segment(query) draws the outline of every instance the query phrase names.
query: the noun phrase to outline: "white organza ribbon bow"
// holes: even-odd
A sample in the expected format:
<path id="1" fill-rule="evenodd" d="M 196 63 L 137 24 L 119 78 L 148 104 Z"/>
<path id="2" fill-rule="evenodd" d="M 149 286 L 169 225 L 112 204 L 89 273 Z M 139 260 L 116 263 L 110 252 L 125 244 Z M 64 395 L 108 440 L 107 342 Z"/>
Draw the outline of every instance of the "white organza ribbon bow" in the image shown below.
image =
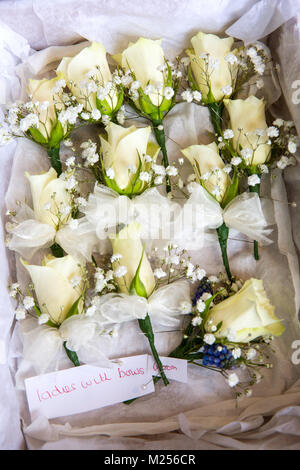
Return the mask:
<path id="1" fill-rule="evenodd" d="M 37 373 L 44 373 L 49 370 L 56 370 L 59 366 L 59 362 L 63 356 L 63 345 L 65 341 L 68 349 L 77 353 L 79 361 L 104 367 L 111 367 L 111 362 L 104 353 L 109 350 L 110 337 L 108 333 L 118 324 L 133 320 L 145 318 L 148 312 L 153 321 L 157 324 L 166 327 L 176 327 L 180 324 L 179 316 L 184 313 L 181 304 L 185 302 L 190 302 L 190 289 L 188 281 L 180 280 L 160 288 L 152 294 L 148 300 L 140 296 L 113 293 L 100 296 L 97 311 L 93 316 L 75 315 L 64 321 L 59 328 L 51 327 L 47 325 L 40 325 L 32 327 L 32 319 L 24 322 L 22 335 L 24 348 L 24 359 L 33 364 Z"/>
<path id="2" fill-rule="evenodd" d="M 190 288 L 188 280 L 179 280 L 157 289 L 148 299 L 134 295 L 120 294 L 112 293 L 101 296 L 97 305 L 97 312 L 95 316 L 99 322 L 104 327 L 136 319 L 144 319 L 148 313 L 152 321 L 161 326 L 168 327 L 175 327 L 179 325 L 180 321 L 179 316 L 185 313 L 182 308 L 183 303 L 190 302 Z"/>
<path id="3" fill-rule="evenodd" d="M 43 223 L 35 219 L 34 211 L 28 206 L 24 205 L 18 213 L 15 219 L 16 223 L 9 231 L 11 237 L 7 247 L 17 252 L 26 259 L 30 259 L 39 248 L 48 248 L 55 242 L 59 244 L 67 253 L 80 258 L 84 258 L 90 260 L 92 251 L 97 245 L 98 241 L 95 235 L 93 226 L 89 223 L 85 217 L 78 219 L 76 227 L 73 228 L 68 224 L 63 225 L 57 230 L 51 225 Z"/>
<path id="4" fill-rule="evenodd" d="M 223 209 L 217 201 L 200 185 L 195 185 L 191 194 L 187 202 L 183 208 L 184 213 L 184 226 L 185 236 L 198 237 L 202 235 L 209 229 L 216 229 L 221 226 L 224 222 L 228 227 L 236 230 L 244 234 L 253 240 L 256 240 L 265 245 L 272 243 L 268 236 L 272 231 L 272 229 L 267 229 L 268 223 L 263 212 L 259 196 L 255 193 L 246 192 L 236 197 Z"/>
<path id="5" fill-rule="evenodd" d="M 106 334 L 107 332 L 99 323 L 95 318 L 81 315 L 74 315 L 63 322 L 59 328 L 51 327 L 47 325 L 39 325 L 32 328 L 32 323 L 30 322 L 31 328 L 22 332 L 24 360 L 33 364 L 37 373 L 44 373 L 49 370 L 56 370 L 62 357 L 66 354 L 63 350 L 63 345 L 65 341 L 68 349 L 77 353 L 81 361 L 104 367 L 109 367 L 110 362 L 103 352 L 103 340 L 99 343 L 99 338 L 109 341 Z"/>
<path id="6" fill-rule="evenodd" d="M 89 195 L 88 204 L 82 209 L 88 221 L 94 226 L 97 237 L 101 240 L 106 240 L 108 233 L 120 224 L 128 224 L 134 221 L 140 223 L 142 227 L 141 238 L 148 239 L 169 239 L 172 221 L 178 209 L 178 205 L 159 193 L 156 188 L 151 188 L 143 192 L 141 195 L 135 196 L 131 199 L 124 195 L 120 195 L 112 189 L 102 185 L 96 184 L 94 192 Z"/>

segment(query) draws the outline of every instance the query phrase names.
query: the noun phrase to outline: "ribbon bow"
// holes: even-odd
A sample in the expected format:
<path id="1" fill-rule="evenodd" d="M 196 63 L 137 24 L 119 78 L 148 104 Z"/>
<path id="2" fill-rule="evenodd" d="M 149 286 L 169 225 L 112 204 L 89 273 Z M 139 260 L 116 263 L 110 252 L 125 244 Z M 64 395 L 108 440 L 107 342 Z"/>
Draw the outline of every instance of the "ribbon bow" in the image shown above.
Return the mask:
<path id="1" fill-rule="evenodd" d="M 93 249 L 97 246 L 98 242 L 94 232 L 94 228 L 85 217 L 78 219 L 78 223 L 77 227 L 73 229 L 67 224 L 63 225 L 56 231 L 54 227 L 36 220 L 33 210 L 29 207 L 24 205 L 17 215 L 16 225 L 8 231 L 12 235 L 8 245 L 10 249 L 17 252 L 26 259 L 30 259 L 36 252 L 39 248 L 48 248 L 55 242 L 59 244 L 68 254 L 89 260 Z"/>
<path id="2" fill-rule="evenodd" d="M 159 193 L 156 188 L 151 188 L 145 191 L 141 195 L 136 196 L 132 199 L 124 195 L 120 195 L 112 189 L 102 185 L 96 184 L 94 191 L 89 197 L 87 205 L 83 210 L 88 221 L 94 226 L 97 237 L 102 240 L 107 238 L 107 232 L 115 228 L 120 224 L 128 224 L 134 221 L 140 223 L 142 227 L 141 238 L 154 239 L 170 238 L 168 229 L 170 228 L 173 217 L 177 209 L 178 205 Z M 163 227 L 163 233 L 168 234 L 165 237 L 160 233 Z"/>
<path id="3" fill-rule="evenodd" d="M 265 245 L 272 243 L 268 236 L 273 230 L 266 228 L 268 224 L 263 212 L 259 196 L 255 193 L 250 193 L 246 192 L 236 197 L 223 209 L 217 201 L 200 185 L 195 185 L 192 193 L 182 210 L 186 212 L 184 216 L 184 227 L 177 237 L 183 239 L 198 239 L 206 231 L 210 229 L 216 229 L 221 226 L 224 222 L 228 227 L 236 230 L 246 235 L 252 240 L 256 240 Z"/>

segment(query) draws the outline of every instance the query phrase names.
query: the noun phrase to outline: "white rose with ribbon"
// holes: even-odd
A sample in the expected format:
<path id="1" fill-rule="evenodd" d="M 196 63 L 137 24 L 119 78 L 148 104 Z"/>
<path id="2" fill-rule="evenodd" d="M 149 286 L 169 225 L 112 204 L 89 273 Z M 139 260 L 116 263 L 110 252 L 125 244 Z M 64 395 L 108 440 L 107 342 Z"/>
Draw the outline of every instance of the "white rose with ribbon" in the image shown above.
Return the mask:
<path id="1" fill-rule="evenodd" d="M 98 243 L 94 234 L 93 229 L 85 218 L 78 219 L 78 223 L 77 228 L 72 230 L 69 225 L 71 218 L 71 197 L 66 188 L 66 181 L 58 177 L 56 172 L 52 167 L 48 172 L 36 175 L 25 174 L 30 184 L 33 207 L 33 211 L 28 205 L 24 204 L 20 211 L 16 214 L 15 222 L 9 231 L 11 237 L 8 244 L 9 248 L 17 252 L 29 260 L 39 248 L 49 248 L 53 243 L 58 243 L 67 253 L 83 257 L 89 259 L 94 246 Z"/>

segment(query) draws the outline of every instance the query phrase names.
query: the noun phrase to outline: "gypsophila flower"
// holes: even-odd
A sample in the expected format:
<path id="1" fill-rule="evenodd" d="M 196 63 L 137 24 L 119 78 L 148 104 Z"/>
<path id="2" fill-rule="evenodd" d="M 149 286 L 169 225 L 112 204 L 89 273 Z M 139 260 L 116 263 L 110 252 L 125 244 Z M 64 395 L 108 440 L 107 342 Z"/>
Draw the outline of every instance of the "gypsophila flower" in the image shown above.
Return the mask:
<path id="1" fill-rule="evenodd" d="M 218 283 L 219 281 L 218 277 L 214 276 L 209 276 L 208 280 L 212 283 Z"/>
<path id="2" fill-rule="evenodd" d="M 205 302 L 207 300 L 211 298 L 212 296 L 213 295 L 209 292 L 204 292 L 200 299 Z"/>
<path id="3" fill-rule="evenodd" d="M 186 90 L 181 93 L 181 96 L 183 100 L 189 102 L 187 103 L 191 103 L 193 100 L 193 95 L 191 91 L 190 90 Z"/>
<path id="4" fill-rule="evenodd" d="M 232 65 L 236 63 L 237 63 L 238 60 L 235 54 L 231 53 L 228 53 L 224 58 L 225 61 Z"/>
<path id="5" fill-rule="evenodd" d="M 97 109 L 93 109 L 91 113 L 92 119 L 96 120 L 96 121 L 100 120 L 101 116 L 101 112 Z"/>
<path id="6" fill-rule="evenodd" d="M 268 126 L 267 133 L 268 137 L 278 137 L 279 133 L 279 132 L 278 128 L 274 126 L 270 126 L 269 128 Z"/>
<path id="7" fill-rule="evenodd" d="M 224 140 L 225 139 L 230 139 L 234 137 L 234 133 L 232 129 L 226 129 L 223 133 Z"/>
<path id="8" fill-rule="evenodd" d="M 227 381 L 229 386 L 232 387 L 236 386 L 239 382 L 239 379 L 236 373 L 232 373 L 230 374 L 229 375 Z"/>
<path id="9" fill-rule="evenodd" d="M 286 168 L 288 164 L 288 160 L 289 160 L 287 156 L 282 156 L 278 162 L 277 163 L 277 167 L 282 170 Z"/>
<path id="10" fill-rule="evenodd" d="M 200 102 L 202 98 L 202 95 L 200 91 L 196 90 L 192 92 L 193 99 L 197 102 Z"/>
<path id="11" fill-rule="evenodd" d="M 118 278 L 119 278 L 126 275 L 127 271 L 127 267 L 122 265 L 120 266 L 114 270 L 114 276 Z"/>
<path id="12" fill-rule="evenodd" d="M 255 358 L 257 354 L 257 351 L 253 348 L 251 348 L 247 350 L 246 356 L 247 360 L 251 360 Z"/>
<path id="13" fill-rule="evenodd" d="M 241 150 L 241 155 L 243 159 L 247 162 L 250 160 L 253 154 L 253 150 L 250 148 L 248 147 Z"/>
<path id="14" fill-rule="evenodd" d="M 41 314 L 38 319 L 38 324 L 40 325 L 44 324 L 48 322 L 50 318 L 48 314 Z"/>
<path id="15" fill-rule="evenodd" d="M 164 92 L 164 97 L 168 100 L 169 100 L 173 97 L 175 92 L 174 92 L 173 88 L 169 87 L 165 87 Z"/>
<path id="16" fill-rule="evenodd" d="M 161 185 L 163 182 L 163 176 L 158 176 L 154 178 L 154 184 L 157 185 Z"/>
<path id="17" fill-rule="evenodd" d="M 259 129 L 259 128 L 255 130 L 255 134 L 260 137 L 263 137 L 264 136 L 266 132 L 265 129 Z"/>
<path id="18" fill-rule="evenodd" d="M 297 151 L 297 146 L 295 142 L 291 140 L 289 140 L 288 145 L 288 151 L 293 154 Z"/>
<path id="19" fill-rule="evenodd" d="M 229 85 L 227 85 L 221 88 L 222 94 L 223 92 L 225 96 L 227 96 L 231 95 L 233 90 L 231 86 Z"/>
<path id="20" fill-rule="evenodd" d="M 161 279 L 161 278 L 166 277 L 167 274 L 166 273 L 162 268 L 157 268 L 159 269 L 155 269 L 153 273 L 156 278 Z"/>
<path id="21" fill-rule="evenodd" d="M 86 199 L 82 197 L 78 197 L 76 200 L 77 203 L 79 207 L 86 207 L 87 205 L 87 201 Z"/>
<path id="22" fill-rule="evenodd" d="M 147 96 L 154 93 L 155 90 L 154 89 L 153 85 L 149 84 L 147 85 L 146 86 L 144 90 L 144 92 Z"/>
<path id="23" fill-rule="evenodd" d="M 260 183 L 260 177 L 258 175 L 254 174 L 248 177 L 248 185 L 251 186 L 251 187 L 256 185 Z"/>
<path id="24" fill-rule="evenodd" d="M 67 167 L 71 167 L 75 165 L 75 156 L 73 156 L 69 157 L 66 161 L 66 165 Z"/>
<path id="25" fill-rule="evenodd" d="M 194 326 L 198 326 L 202 324 L 202 318 L 199 316 L 195 316 L 192 320 L 192 325 Z"/>
<path id="26" fill-rule="evenodd" d="M 205 311 L 206 305 L 205 307 L 205 302 L 203 300 L 199 299 L 197 302 L 196 307 L 198 311 L 199 312 L 201 313 Z"/>
<path id="27" fill-rule="evenodd" d="M 120 258 L 121 260 L 123 256 L 121 254 L 117 253 L 116 253 L 112 255 L 110 259 L 111 262 L 113 263 L 120 260 Z"/>
<path id="28" fill-rule="evenodd" d="M 216 339 L 214 335 L 210 333 L 208 333 L 204 335 L 203 340 L 205 343 L 211 345 L 215 343 Z"/>
<path id="29" fill-rule="evenodd" d="M 229 164 L 227 164 L 223 169 L 224 172 L 228 174 L 232 171 L 232 166 Z"/>
<path id="30" fill-rule="evenodd" d="M 264 164 L 260 164 L 259 166 L 258 164 L 259 170 L 260 168 L 261 173 L 265 174 L 269 173 L 269 171 L 268 166 Z"/>
<path id="31" fill-rule="evenodd" d="M 21 306 L 19 307 L 15 310 L 15 314 L 16 320 L 23 320 L 26 316 L 26 310 L 22 307 Z"/>
<path id="32" fill-rule="evenodd" d="M 237 347 L 238 348 L 234 348 L 231 352 L 232 352 L 232 355 L 234 359 L 239 359 L 237 358 L 241 357 L 241 353 L 242 353 L 241 349 Z"/>
<path id="33" fill-rule="evenodd" d="M 81 118 L 85 120 L 89 120 L 90 118 L 90 114 L 88 112 L 85 112 L 81 113 Z"/>
<path id="34" fill-rule="evenodd" d="M 77 183 L 76 179 L 74 175 L 70 176 L 67 180 L 66 178 L 65 186 L 67 190 L 69 190 L 74 189 L 74 188 L 77 184 Z"/>
<path id="35" fill-rule="evenodd" d="M 38 127 L 39 125 L 39 120 L 37 115 L 32 113 L 30 114 L 27 115 L 27 116 L 20 120 L 20 128 L 22 132 L 26 132 L 29 128 L 34 127 Z"/>
<path id="36" fill-rule="evenodd" d="M 166 170 L 164 166 L 155 164 L 154 162 L 152 165 L 152 168 L 155 174 L 158 175 L 165 176 L 166 174 Z"/>
<path id="37" fill-rule="evenodd" d="M 115 173 L 113 169 L 114 168 L 109 168 L 106 170 L 106 174 L 109 179 L 113 179 L 115 177 Z"/>
<path id="38" fill-rule="evenodd" d="M 284 123 L 284 120 L 279 118 L 277 118 L 274 122 L 273 120 L 273 125 L 278 127 L 282 127 Z"/>
<path id="39" fill-rule="evenodd" d="M 23 300 L 23 304 L 26 310 L 30 309 L 30 308 L 34 307 L 35 303 L 33 297 L 29 296 L 25 296 Z"/>
<path id="40" fill-rule="evenodd" d="M 169 165 L 166 169 L 166 173 L 170 176 L 175 176 L 179 173 L 178 172 L 177 168 L 173 165 Z"/>
<path id="41" fill-rule="evenodd" d="M 147 172 L 140 172 L 139 177 L 140 180 L 145 182 L 149 182 L 151 178 L 151 175 Z"/>

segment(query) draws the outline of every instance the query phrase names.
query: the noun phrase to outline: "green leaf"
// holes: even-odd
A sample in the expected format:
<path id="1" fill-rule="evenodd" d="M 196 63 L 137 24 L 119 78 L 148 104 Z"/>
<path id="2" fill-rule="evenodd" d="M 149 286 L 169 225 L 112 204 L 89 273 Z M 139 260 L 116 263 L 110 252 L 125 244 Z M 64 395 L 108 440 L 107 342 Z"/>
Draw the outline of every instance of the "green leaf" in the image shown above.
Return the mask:
<path id="1" fill-rule="evenodd" d="M 188 70 L 188 78 L 192 88 L 194 91 L 198 91 L 198 87 L 197 83 L 194 78 L 191 67 L 191 65 L 189 65 Z"/>
<path id="2" fill-rule="evenodd" d="M 96 96 L 96 105 L 99 110 L 101 113 L 102 114 L 111 116 L 112 114 L 112 109 L 107 100 L 100 101 Z"/>
<path id="3" fill-rule="evenodd" d="M 237 196 L 238 192 L 238 188 L 239 182 L 237 169 L 235 167 L 231 184 L 227 187 L 226 191 L 221 204 L 221 207 L 224 208 Z"/>
<path id="4" fill-rule="evenodd" d="M 80 366 L 80 364 L 78 356 L 76 352 L 68 349 L 66 345 L 66 340 L 63 344 L 65 350 L 67 355 L 71 361 L 76 367 Z"/>
<path id="5" fill-rule="evenodd" d="M 50 137 L 49 143 L 49 147 L 58 147 L 61 141 L 63 140 L 64 136 L 64 131 L 61 123 L 58 119 L 57 122 L 55 126 L 53 128 Z"/>
<path id="6" fill-rule="evenodd" d="M 28 129 L 32 137 L 37 143 L 42 144 L 47 144 L 48 141 L 38 129 L 32 127 Z"/>
<path id="7" fill-rule="evenodd" d="M 130 293 L 132 294 L 136 294 L 139 296 L 147 298 L 148 297 L 146 289 L 144 285 L 139 276 L 139 274 L 144 254 L 144 246 L 143 249 L 139 264 L 134 277 L 131 283 L 130 288 Z"/>
<path id="8" fill-rule="evenodd" d="M 78 306 L 80 301 L 82 297 L 82 294 L 81 294 L 78 299 L 74 302 L 67 314 L 66 317 L 66 319 L 71 317 L 72 316 L 78 314 Z"/>

